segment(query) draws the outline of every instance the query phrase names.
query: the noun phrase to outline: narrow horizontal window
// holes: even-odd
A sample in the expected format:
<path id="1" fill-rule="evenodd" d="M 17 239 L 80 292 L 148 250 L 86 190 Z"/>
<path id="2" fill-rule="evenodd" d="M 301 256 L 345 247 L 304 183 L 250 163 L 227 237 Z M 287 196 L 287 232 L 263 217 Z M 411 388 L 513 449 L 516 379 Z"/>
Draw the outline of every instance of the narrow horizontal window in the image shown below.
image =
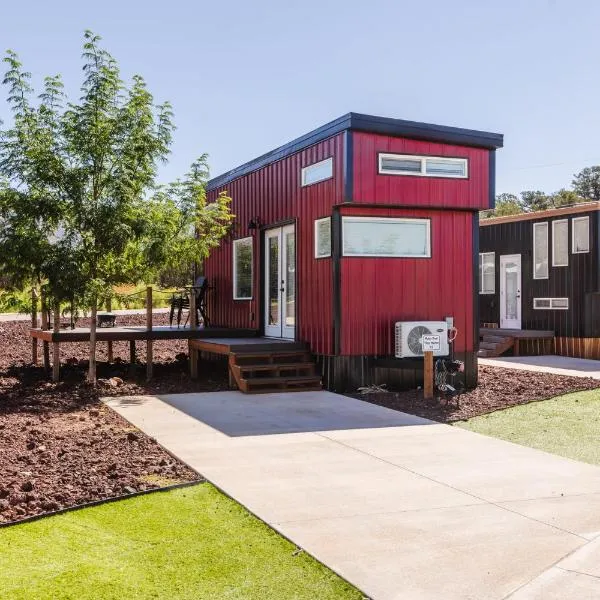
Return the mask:
<path id="1" fill-rule="evenodd" d="M 479 294 L 495 294 L 495 253 L 492 252 L 488 253 L 479 253 Z"/>
<path id="2" fill-rule="evenodd" d="M 315 220 L 315 228 L 314 232 L 315 238 L 315 258 L 323 258 L 331 256 L 331 221 L 330 217 L 320 219 Z"/>
<path id="3" fill-rule="evenodd" d="M 430 177 L 468 178 L 468 158 L 462 158 L 438 157 L 427 156 L 381 153 L 378 155 L 379 163 L 379 174 L 404 175 L 410 175 Z"/>
<path id="4" fill-rule="evenodd" d="M 569 298 L 533 298 L 533 308 L 537 310 L 568 310 L 569 304 Z"/>
<path id="5" fill-rule="evenodd" d="M 450 177 L 455 177 L 462 178 L 466 177 L 466 173 L 467 159 L 454 159 L 428 158 L 425 160 L 426 170 L 426 174 L 433 176 Z"/>
<path id="6" fill-rule="evenodd" d="M 329 179 L 333 177 L 333 158 L 331 157 L 303 168 L 302 167 L 301 176 L 301 186 L 307 186 Z"/>
<path id="7" fill-rule="evenodd" d="M 383 172 L 415 174 L 421 174 L 423 161 L 421 158 L 413 158 L 389 155 L 380 155 L 380 173 Z"/>
<path id="8" fill-rule="evenodd" d="M 253 258 L 253 241 L 251 237 L 235 240 L 233 241 L 233 298 L 236 300 L 252 300 L 252 294 Z"/>
<path id="9" fill-rule="evenodd" d="M 371 217 L 342 217 L 343 256 L 388 257 L 429 258 L 431 254 L 430 235 L 430 219 L 406 219 Z"/>
<path id="10" fill-rule="evenodd" d="M 590 251 L 589 228 L 589 217 L 580 217 L 572 219 L 572 254 L 587 253 Z"/>
<path id="11" fill-rule="evenodd" d="M 568 266 L 568 220 L 557 220 L 552 222 L 553 248 L 552 263 L 553 267 Z"/>
<path id="12" fill-rule="evenodd" d="M 549 251 L 548 236 L 548 225 L 547 221 L 542 223 L 533 223 L 533 279 L 547 279 L 549 271 L 548 255 Z"/>

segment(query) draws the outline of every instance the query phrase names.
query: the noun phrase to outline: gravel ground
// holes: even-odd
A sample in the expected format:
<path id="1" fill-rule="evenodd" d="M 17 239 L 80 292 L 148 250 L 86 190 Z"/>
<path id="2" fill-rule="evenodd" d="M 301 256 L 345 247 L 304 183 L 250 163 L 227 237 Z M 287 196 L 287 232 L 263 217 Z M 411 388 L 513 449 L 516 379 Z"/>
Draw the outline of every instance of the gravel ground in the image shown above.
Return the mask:
<path id="1" fill-rule="evenodd" d="M 62 359 L 68 363 L 61 370 L 62 381 L 56 384 L 50 383 L 40 367 L 32 367 L 27 322 L 0 322 L 0 471 L 0 523 L 14 522 L 24 518 L 90 502 L 200 479 L 199 475 L 171 456 L 150 438 L 99 402 L 100 396 L 169 393 L 191 391 L 212 391 L 227 388 L 227 372 L 223 361 L 203 368 L 203 378 L 193 382 L 189 378 L 185 341 L 156 342 L 154 353 L 156 362 L 154 380 L 147 384 L 143 367 L 131 376 L 128 363 L 128 343 L 114 343 L 115 364 L 98 363 L 98 376 L 105 379 L 114 378 L 115 387 L 104 385 L 93 388 L 85 384 L 88 344 L 61 344 Z M 145 316 L 133 316 L 120 318 L 120 323 L 145 323 Z M 106 344 L 99 344 L 98 360 L 106 360 Z M 164 315 L 154 320 L 159 324 Z"/>
<path id="2" fill-rule="evenodd" d="M 542 400 L 572 392 L 600 388 L 600 380 L 543 373 L 528 372 L 488 366 L 479 366 L 479 387 L 453 398 L 437 397 L 432 400 L 424 401 L 422 390 L 376 393 L 353 396 L 378 405 L 446 423 L 463 420 L 512 406 Z"/>

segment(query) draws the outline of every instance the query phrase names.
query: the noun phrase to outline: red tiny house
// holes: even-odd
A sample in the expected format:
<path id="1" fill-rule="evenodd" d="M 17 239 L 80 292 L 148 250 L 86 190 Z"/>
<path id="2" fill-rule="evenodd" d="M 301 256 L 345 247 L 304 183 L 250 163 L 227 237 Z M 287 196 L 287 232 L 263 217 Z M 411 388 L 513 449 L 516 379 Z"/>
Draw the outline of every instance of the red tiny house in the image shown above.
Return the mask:
<path id="1" fill-rule="evenodd" d="M 213 325 L 253 328 L 263 335 L 271 335 L 274 305 L 295 339 L 306 342 L 317 359 L 328 389 L 351 389 L 361 384 L 386 382 L 405 386 L 417 383 L 419 375 L 415 362 L 394 358 L 394 322 L 399 321 L 440 321 L 451 315 L 458 330 L 453 349 L 457 357 L 465 360 L 468 385 L 475 384 L 478 316 L 475 303 L 478 271 L 474 266 L 478 251 L 478 211 L 490 207 L 493 201 L 494 150 L 502 145 L 502 135 L 388 119 L 351 113 L 209 182 L 209 199 L 224 189 L 233 198 L 232 209 L 237 218 L 230 236 L 205 262 L 205 272 L 214 289 L 208 306 Z M 350 235 L 365 220 L 370 228 L 408 227 L 407 231 L 427 231 L 430 254 L 419 256 L 347 254 Z M 233 300 L 233 240 L 252 238 L 252 299 Z M 381 154 L 410 172 L 400 175 L 382 172 Z M 294 254 L 293 262 L 283 267 L 281 255 L 290 254 Z M 287 250 L 281 232 L 288 232 Z"/>

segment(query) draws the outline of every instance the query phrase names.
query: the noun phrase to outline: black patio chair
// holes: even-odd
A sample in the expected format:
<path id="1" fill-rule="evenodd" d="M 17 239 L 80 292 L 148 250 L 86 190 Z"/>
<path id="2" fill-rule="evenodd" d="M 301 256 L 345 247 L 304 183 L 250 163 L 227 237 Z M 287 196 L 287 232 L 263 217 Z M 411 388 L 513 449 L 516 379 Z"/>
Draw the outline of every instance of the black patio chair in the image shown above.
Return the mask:
<path id="1" fill-rule="evenodd" d="M 191 290 L 185 290 L 172 295 L 170 302 L 170 326 L 172 326 L 175 313 L 177 311 L 177 326 L 180 327 L 182 315 L 184 310 L 188 311 L 183 327 L 185 327 L 189 321 L 190 299 L 190 293 L 194 293 L 196 302 L 197 324 L 202 320 L 205 327 L 209 325 L 209 321 L 206 310 L 206 295 L 209 288 L 207 277 L 202 276 L 197 278 Z"/>

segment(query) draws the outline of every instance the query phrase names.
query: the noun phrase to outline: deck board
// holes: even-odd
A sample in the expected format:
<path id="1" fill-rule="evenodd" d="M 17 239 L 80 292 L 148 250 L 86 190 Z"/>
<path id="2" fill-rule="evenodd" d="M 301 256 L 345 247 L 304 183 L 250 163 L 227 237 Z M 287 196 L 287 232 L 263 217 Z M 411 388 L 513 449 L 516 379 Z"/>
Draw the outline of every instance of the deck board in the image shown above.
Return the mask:
<path id="1" fill-rule="evenodd" d="M 506 337 L 504 336 L 512 337 L 516 339 L 550 339 L 554 338 L 554 331 L 548 330 L 524 330 L 514 329 L 490 328 L 482 327 L 480 330 L 480 336 L 486 335 L 499 336 Z"/>

